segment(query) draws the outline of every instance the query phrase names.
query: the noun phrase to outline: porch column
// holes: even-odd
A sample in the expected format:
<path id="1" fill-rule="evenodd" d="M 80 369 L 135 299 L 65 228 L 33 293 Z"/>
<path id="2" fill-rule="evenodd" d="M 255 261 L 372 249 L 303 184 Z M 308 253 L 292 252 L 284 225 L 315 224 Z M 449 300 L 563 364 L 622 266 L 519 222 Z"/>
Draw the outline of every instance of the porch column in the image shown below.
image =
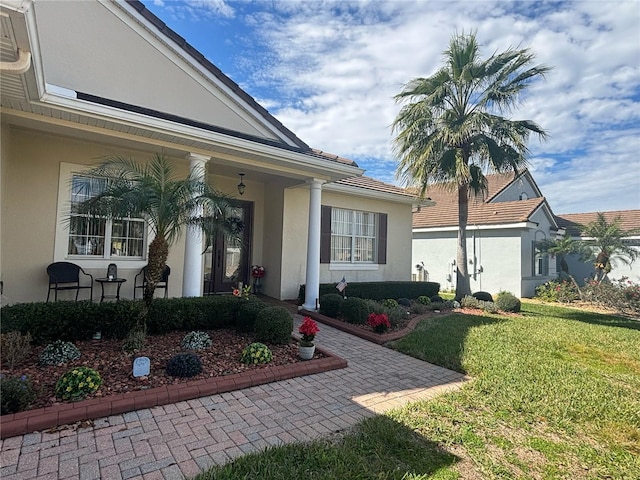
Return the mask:
<path id="1" fill-rule="evenodd" d="M 321 188 L 323 181 L 316 179 L 308 180 L 310 190 L 309 207 L 309 215 L 308 238 L 306 269 L 305 292 L 305 301 L 301 308 L 308 310 L 316 310 L 316 301 L 319 297 L 320 257 L 321 233 Z"/>
<path id="2" fill-rule="evenodd" d="M 189 225 L 187 229 L 185 241 L 185 247 L 182 295 L 184 297 L 196 297 L 202 295 L 203 270 L 202 255 L 204 245 L 203 240 L 203 234 L 200 227 Z M 206 171 L 205 166 L 210 157 L 191 153 L 186 157 L 190 162 L 190 169 L 198 180 L 205 181 Z M 202 214 L 202 209 L 200 207 L 192 213 L 198 215 Z"/>

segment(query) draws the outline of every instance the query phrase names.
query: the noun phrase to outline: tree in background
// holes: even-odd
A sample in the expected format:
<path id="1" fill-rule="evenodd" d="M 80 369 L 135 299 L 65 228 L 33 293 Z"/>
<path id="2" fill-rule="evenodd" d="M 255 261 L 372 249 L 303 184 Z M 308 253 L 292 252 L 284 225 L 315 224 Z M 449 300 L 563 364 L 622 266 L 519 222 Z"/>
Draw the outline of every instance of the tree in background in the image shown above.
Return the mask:
<path id="1" fill-rule="evenodd" d="M 527 142 L 532 132 L 544 140 L 546 133 L 531 120 L 511 120 L 501 116 L 513 108 L 528 85 L 550 69 L 544 66 L 530 66 L 534 58 L 528 49 L 517 50 L 510 48 L 504 52 L 494 54 L 486 60 L 481 59 L 475 34 L 453 34 L 448 48 L 444 53 L 444 65 L 430 77 L 412 79 L 395 98 L 398 102 L 409 101 L 401 109 L 393 123 L 395 153 L 399 158 L 396 174 L 405 184 L 419 187 L 420 196 L 424 197 L 430 183 L 443 183 L 458 192 L 457 278 L 455 299 L 459 300 L 470 293 L 466 244 L 469 196 L 485 195 L 487 190 L 486 172 L 502 173 L 512 171 L 516 174 L 526 166 Z"/>
<path id="2" fill-rule="evenodd" d="M 621 225 L 622 221 L 621 216 L 616 216 L 609 224 L 603 212 L 598 212 L 596 220 L 586 225 L 581 227 L 581 233 L 588 247 L 595 256 L 594 266 L 596 270 L 596 276 L 595 280 L 599 283 L 605 278 L 612 268 L 612 257 L 628 265 L 632 263 L 640 257 L 640 251 L 625 243 L 624 238 L 640 234 L 640 227 L 627 230 L 623 230 Z"/>

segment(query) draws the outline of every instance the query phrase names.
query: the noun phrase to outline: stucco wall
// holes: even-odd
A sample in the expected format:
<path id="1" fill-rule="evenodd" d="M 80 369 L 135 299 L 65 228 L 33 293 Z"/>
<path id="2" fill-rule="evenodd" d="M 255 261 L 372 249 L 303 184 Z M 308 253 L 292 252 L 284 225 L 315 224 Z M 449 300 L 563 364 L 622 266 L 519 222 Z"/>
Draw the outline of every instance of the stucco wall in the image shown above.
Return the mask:
<path id="1" fill-rule="evenodd" d="M 34 5 L 36 14 L 45 70 L 48 83 L 73 90 L 181 116 L 253 135 L 275 138 L 273 134 L 261 127 L 240 108 L 227 108 L 229 100 L 220 91 L 213 89 L 199 73 L 187 74 L 192 71 L 185 61 L 170 52 L 168 48 L 157 46 L 158 41 L 137 26 L 135 31 L 124 23 L 103 4 L 93 1 L 63 1 L 59 2 L 39 2 Z"/>
<path id="2" fill-rule="evenodd" d="M 535 190 L 528 177 L 525 175 L 510 185 L 503 191 L 498 194 L 492 201 L 497 202 L 516 201 L 525 199 L 525 195 L 527 199 L 536 198 L 539 196 Z"/>
<path id="3" fill-rule="evenodd" d="M 520 231 L 515 229 L 483 230 L 471 228 L 467 229 L 467 255 L 469 263 L 468 268 L 472 292 L 487 291 L 493 294 L 505 289 L 520 297 L 521 289 L 520 281 L 521 272 L 519 263 L 508 260 L 520 257 Z M 413 261 L 412 272 L 417 275 L 416 265 L 422 261 L 429 274 L 428 280 L 440 283 L 442 291 L 456 289 L 456 259 L 457 231 L 449 231 L 438 233 L 414 233 L 412 252 Z"/>
<path id="4" fill-rule="evenodd" d="M 411 205 L 402 204 L 322 190 L 322 204 L 341 208 L 387 214 L 387 263 L 379 265 L 356 265 L 352 266 L 320 264 L 320 283 L 338 283 L 344 276 L 348 282 L 357 282 L 393 280 L 410 280 L 411 254 Z M 308 223 L 309 191 L 307 186 L 286 189 L 284 198 L 283 247 L 281 299 L 297 298 L 300 284 L 305 284 L 306 268 L 306 254 Z"/>
<path id="5" fill-rule="evenodd" d="M 262 264 L 265 268 L 266 273 L 262 283 L 263 285 L 263 293 L 274 298 L 282 298 L 282 282 L 281 278 L 285 273 L 285 257 L 289 261 L 292 256 L 289 251 L 283 256 L 283 221 L 284 197 L 285 193 L 282 186 L 277 183 L 267 183 L 265 186 L 264 205 L 264 224 L 263 255 Z"/>
<path id="6" fill-rule="evenodd" d="M 45 266 L 55 261 L 62 261 L 66 258 L 56 258 L 54 251 L 56 229 L 64 228 L 57 213 L 60 199 L 68 200 L 67 191 L 59 192 L 61 164 L 89 165 L 103 155 L 115 153 L 113 146 L 83 141 L 12 127 L 8 132 L 3 130 L 2 223 L 2 274 L 4 285 L 3 301 L 9 303 L 46 300 L 48 280 Z M 182 269 L 184 253 L 184 234 L 171 249 L 168 263 L 172 269 L 170 280 L 170 296 L 180 296 L 182 289 Z M 134 276 L 146 262 L 116 259 L 119 276 L 128 279 L 121 289 L 121 297 L 132 298 Z M 95 277 L 105 276 L 106 266 L 111 260 L 74 259 L 73 262 L 79 264 Z M 132 156 L 141 161 L 148 159 L 152 153 L 120 150 L 119 154 Z M 187 173 L 188 162 L 177 159 L 178 172 Z M 99 298 L 99 285 L 94 285 L 94 300 Z"/>

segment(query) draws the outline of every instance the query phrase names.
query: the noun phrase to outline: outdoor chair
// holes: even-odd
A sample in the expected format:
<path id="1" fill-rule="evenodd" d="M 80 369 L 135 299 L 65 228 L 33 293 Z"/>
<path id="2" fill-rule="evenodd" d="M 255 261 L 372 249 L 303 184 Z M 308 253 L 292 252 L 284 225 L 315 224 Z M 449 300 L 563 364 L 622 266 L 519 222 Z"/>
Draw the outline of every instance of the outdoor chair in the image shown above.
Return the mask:
<path id="1" fill-rule="evenodd" d="M 141 271 L 134 277 L 134 300 L 136 297 L 136 291 L 140 288 L 142 291 L 142 296 L 144 296 L 144 290 L 146 286 L 146 277 L 147 265 L 141 269 Z M 167 264 L 164 269 L 160 280 L 156 286 L 156 290 L 159 289 L 164 289 L 164 298 L 168 298 L 168 280 L 171 270 Z"/>
<path id="2" fill-rule="evenodd" d="M 47 268 L 47 273 L 49 277 L 49 286 L 47 298 L 49 302 L 51 290 L 55 291 L 55 301 L 58 301 L 58 291 L 71 290 L 76 290 L 75 300 L 77 301 L 80 289 L 90 289 L 90 296 L 89 300 L 92 301 L 93 295 L 93 276 L 87 273 L 78 265 L 68 262 L 57 262 L 50 264 Z M 89 285 L 81 285 L 80 282 L 80 272 L 91 280 Z"/>

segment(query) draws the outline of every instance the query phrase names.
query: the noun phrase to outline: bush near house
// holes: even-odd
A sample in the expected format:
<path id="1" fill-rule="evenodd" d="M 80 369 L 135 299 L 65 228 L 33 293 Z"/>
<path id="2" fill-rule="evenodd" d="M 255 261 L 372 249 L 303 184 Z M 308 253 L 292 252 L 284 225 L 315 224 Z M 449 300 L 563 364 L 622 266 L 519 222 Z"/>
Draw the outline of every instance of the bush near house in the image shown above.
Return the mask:
<path id="1" fill-rule="evenodd" d="M 278 345 L 284 345 L 290 342 L 293 326 L 293 318 L 291 314 L 285 307 L 273 306 L 261 310 L 257 315 L 254 328 L 255 338 L 258 342 L 271 343 Z"/>
<path id="2" fill-rule="evenodd" d="M 342 296 L 336 293 L 330 293 L 320 297 L 319 313 L 327 316 L 335 318 L 338 314 L 340 310 L 341 305 L 344 300 Z"/>
<path id="3" fill-rule="evenodd" d="M 356 297 L 377 300 L 383 300 L 389 298 L 397 299 L 401 298 L 416 299 L 421 296 L 431 297 L 437 295 L 441 285 L 435 282 L 393 281 L 389 282 L 357 282 L 349 283 L 345 292 L 347 297 Z M 327 294 L 336 293 L 335 283 L 320 284 L 319 295 L 321 297 Z M 305 285 L 300 285 L 298 300 L 302 304 L 305 299 Z"/>
<path id="4" fill-rule="evenodd" d="M 78 302 L 42 302 L 18 304 L 2 307 L 0 313 L 2 320 L 0 327 L 1 332 L 19 331 L 23 334 L 30 333 L 35 345 L 47 344 L 56 340 L 73 341 L 91 339 L 95 332 L 100 331 L 105 339 L 124 339 L 134 325 L 144 306 L 142 301 L 121 300 L 117 302 L 93 303 L 84 301 Z M 207 330 L 234 326 L 241 304 L 235 296 L 210 296 L 210 297 L 155 299 L 150 308 L 147 324 L 149 334 L 161 334 L 173 331 Z M 251 298 L 243 304 L 260 301 Z"/>

